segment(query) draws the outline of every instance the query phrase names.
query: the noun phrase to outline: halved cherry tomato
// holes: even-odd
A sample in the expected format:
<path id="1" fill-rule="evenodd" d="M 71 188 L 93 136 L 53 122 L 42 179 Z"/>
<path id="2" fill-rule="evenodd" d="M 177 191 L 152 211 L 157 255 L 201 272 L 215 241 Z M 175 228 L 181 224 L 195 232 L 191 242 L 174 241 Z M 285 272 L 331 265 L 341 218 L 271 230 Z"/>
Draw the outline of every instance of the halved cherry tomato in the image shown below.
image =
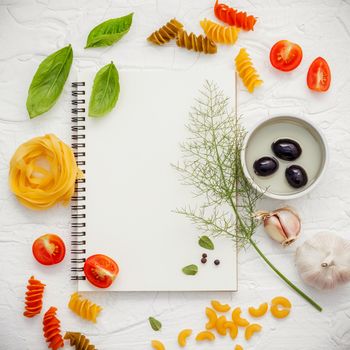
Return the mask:
<path id="1" fill-rule="evenodd" d="M 324 92 L 328 90 L 330 86 L 331 80 L 331 74 L 329 66 L 325 59 L 318 57 L 311 64 L 308 71 L 307 78 L 307 84 L 310 89 L 315 91 Z"/>
<path id="2" fill-rule="evenodd" d="M 65 245 L 62 239 L 58 235 L 52 234 L 46 234 L 41 236 L 34 241 L 32 247 L 32 251 L 35 258 L 38 262 L 44 265 L 51 265 L 60 263 L 64 259 L 66 250 Z"/>
<path id="3" fill-rule="evenodd" d="M 107 288 L 112 284 L 116 277 L 119 271 L 119 268 L 116 262 L 108 256 L 100 254 L 96 254 L 98 255 L 93 255 L 86 259 L 84 266 L 84 272 L 86 277 L 90 283 L 97 287 L 102 288 Z"/>
<path id="4" fill-rule="evenodd" d="M 303 56 L 301 47 L 297 44 L 286 40 L 281 40 L 274 44 L 270 52 L 270 61 L 273 67 L 282 71 L 290 71 L 294 69 L 299 65 L 301 61 Z"/>

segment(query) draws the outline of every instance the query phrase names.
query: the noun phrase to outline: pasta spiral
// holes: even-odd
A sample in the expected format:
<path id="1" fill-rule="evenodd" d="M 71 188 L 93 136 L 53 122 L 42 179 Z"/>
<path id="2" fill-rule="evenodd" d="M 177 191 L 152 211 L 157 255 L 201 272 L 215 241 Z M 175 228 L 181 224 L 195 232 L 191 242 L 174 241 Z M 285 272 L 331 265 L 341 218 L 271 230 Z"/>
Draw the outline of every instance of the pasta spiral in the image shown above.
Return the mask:
<path id="1" fill-rule="evenodd" d="M 26 296 L 25 301 L 25 311 L 23 315 L 30 318 L 33 317 L 41 312 L 42 308 L 42 301 L 45 285 L 40 282 L 40 281 L 35 279 L 33 275 L 28 281 Z"/>
<path id="2" fill-rule="evenodd" d="M 216 17 L 220 20 L 232 26 L 236 26 L 241 28 L 246 31 L 253 30 L 255 24 L 257 20 L 253 15 L 249 15 L 245 12 L 239 12 L 235 9 L 230 7 L 225 4 L 219 4 L 217 0 L 214 6 L 214 12 Z"/>
<path id="3" fill-rule="evenodd" d="M 157 45 L 162 45 L 170 41 L 170 40 L 175 38 L 177 34 L 183 27 L 183 25 L 178 21 L 174 18 L 175 19 L 172 19 L 163 26 L 156 31 L 151 34 L 147 39 L 149 41 Z"/>
<path id="4" fill-rule="evenodd" d="M 96 323 L 96 319 L 101 311 L 103 309 L 98 305 L 93 303 L 88 299 L 82 298 L 77 292 L 73 294 L 72 293 L 68 306 L 75 314 L 85 319 L 93 322 Z"/>
<path id="5" fill-rule="evenodd" d="M 60 202 L 67 205 L 74 192 L 74 186 L 76 178 L 82 178 L 82 173 L 78 168 L 71 148 L 52 134 L 34 138 L 20 145 L 13 156 L 10 162 L 10 166 L 9 181 L 11 190 L 22 204 L 32 209 L 42 210 L 51 207 Z"/>
<path id="6" fill-rule="evenodd" d="M 264 82 L 260 78 L 256 70 L 253 66 L 251 59 L 247 52 L 245 48 L 241 48 L 239 52 L 235 59 L 236 69 L 244 84 L 250 93 L 252 93 L 256 87 L 260 86 Z"/>
<path id="7" fill-rule="evenodd" d="M 228 44 L 234 44 L 238 38 L 239 28 L 238 28 L 234 26 L 223 26 L 210 20 L 206 19 L 205 19 L 201 21 L 200 20 L 200 24 L 208 38 L 212 40 L 217 43 Z"/>
<path id="8" fill-rule="evenodd" d="M 82 334 L 78 332 L 66 332 L 64 336 L 64 339 L 69 340 L 71 346 L 75 346 L 75 349 L 78 350 L 95 350 L 95 346 L 91 344 L 90 343 L 89 339 L 87 338 Z"/>
<path id="9" fill-rule="evenodd" d="M 49 344 L 49 348 L 53 349 L 51 350 L 56 350 L 63 347 L 64 346 L 64 342 L 60 332 L 60 321 L 57 319 L 56 314 L 57 308 L 55 307 L 50 307 L 50 308 L 45 314 L 43 320 L 43 328 L 44 336 Z"/>
<path id="10" fill-rule="evenodd" d="M 178 33 L 176 42 L 179 47 L 181 47 L 185 48 L 189 50 L 193 50 L 197 52 L 202 52 L 206 54 L 215 54 L 217 51 L 217 47 L 215 43 L 207 37 L 205 37 L 202 35 L 197 36 L 193 33 L 188 34 L 186 31 L 183 30 Z"/>

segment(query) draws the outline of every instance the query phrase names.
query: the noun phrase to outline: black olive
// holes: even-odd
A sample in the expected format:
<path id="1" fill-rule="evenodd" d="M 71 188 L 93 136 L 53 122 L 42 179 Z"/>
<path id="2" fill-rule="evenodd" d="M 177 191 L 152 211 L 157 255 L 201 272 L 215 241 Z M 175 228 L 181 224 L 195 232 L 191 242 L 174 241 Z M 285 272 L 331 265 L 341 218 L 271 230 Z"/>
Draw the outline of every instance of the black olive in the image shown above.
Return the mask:
<path id="1" fill-rule="evenodd" d="M 292 165 L 286 169 L 285 174 L 287 180 L 290 185 L 295 188 L 299 188 L 304 186 L 306 185 L 308 181 L 308 177 L 306 171 L 300 166 L 296 165 Z"/>
<path id="2" fill-rule="evenodd" d="M 268 176 L 276 172 L 279 166 L 278 160 L 272 157 L 265 156 L 255 161 L 253 166 L 254 170 L 255 173 L 260 176 Z"/>
<path id="3" fill-rule="evenodd" d="M 279 139 L 276 141 L 272 143 L 271 147 L 275 155 L 279 158 L 287 161 L 291 161 L 295 160 L 301 155 L 302 151 L 302 150 L 298 142 L 295 141 L 290 139 L 285 138 L 283 139 Z"/>

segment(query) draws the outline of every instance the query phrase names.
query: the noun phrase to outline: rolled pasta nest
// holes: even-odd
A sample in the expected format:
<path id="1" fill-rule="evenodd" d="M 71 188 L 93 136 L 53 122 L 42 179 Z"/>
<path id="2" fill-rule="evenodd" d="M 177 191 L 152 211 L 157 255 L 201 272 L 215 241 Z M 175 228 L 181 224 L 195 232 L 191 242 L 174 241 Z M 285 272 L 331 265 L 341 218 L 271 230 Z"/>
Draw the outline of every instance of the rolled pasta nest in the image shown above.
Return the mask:
<path id="1" fill-rule="evenodd" d="M 51 207 L 58 203 L 68 205 L 73 194 L 74 194 L 75 180 L 84 176 L 78 167 L 72 149 L 53 134 L 47 134 L 47 135 L 34 138 L 20 145 L 14 154 L 10 162 L 9 183 L 12 191 L 23 205 L 32 209 L 43 210 Z"/>

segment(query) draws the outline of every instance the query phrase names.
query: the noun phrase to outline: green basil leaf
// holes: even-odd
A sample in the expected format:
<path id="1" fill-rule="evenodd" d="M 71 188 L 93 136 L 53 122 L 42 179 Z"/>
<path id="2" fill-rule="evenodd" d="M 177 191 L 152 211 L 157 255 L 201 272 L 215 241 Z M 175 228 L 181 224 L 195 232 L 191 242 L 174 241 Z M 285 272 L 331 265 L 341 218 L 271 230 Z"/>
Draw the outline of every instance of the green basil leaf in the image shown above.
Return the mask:
<path id="1" fill-rule="evenodd" d="M 182 270 L 183 273 L 187 275 L 196 275 L 198 271 L 198 267 L 196 265 L 192 264 L 191 265 L 185 266 Z"/>
<path id="2" fill-rule="evenodd" d="M 154 331 L 158 331 L 160 330 L 162 326 L 161 322 L 156 319 L 152 317 L 149 317 L 149 322 L 151 326 Z"/>
<path id="3" fill-rule="evenodd" d="M 129 30 L 132 24 L 133 12 L 125 16 L 113 19 L 108 20 L 100 24 L 91 30 L 88 36 L 86 46 L 85 48 L 97 47 L 110 46 L 115 43 L 119 41 Z"/>
<path id="4" fill-rule="evenodd" d="M 28 93 L 26 104 L 27 110 L 31 119 L 46 112 L 51 109 L 59 97 L 69 74 L 73 58 L 73 51 L 71 45 L 69 45 L 50 55 L 41 62 L 32 80 Z"/>
<path id="5" fill-rule="evenodd" d="M 214 245 L 210 238 L 207 236 L 201 236 L 199 239 L 198 243 L 202 248 L 210 250 L 214 250 Z"/>
<path id="6" fill-rule="evenodd" d="M 115 106 L 119 96 L 120 89 L 118 72 L 113 62 L 112 62 L 99 70 L 96 75 L 94 81 L 93 85 L 90 99 L 89 104 L 89 116 L 94 117 L 99 117 L 103 116 L 112 110 Z"/>

